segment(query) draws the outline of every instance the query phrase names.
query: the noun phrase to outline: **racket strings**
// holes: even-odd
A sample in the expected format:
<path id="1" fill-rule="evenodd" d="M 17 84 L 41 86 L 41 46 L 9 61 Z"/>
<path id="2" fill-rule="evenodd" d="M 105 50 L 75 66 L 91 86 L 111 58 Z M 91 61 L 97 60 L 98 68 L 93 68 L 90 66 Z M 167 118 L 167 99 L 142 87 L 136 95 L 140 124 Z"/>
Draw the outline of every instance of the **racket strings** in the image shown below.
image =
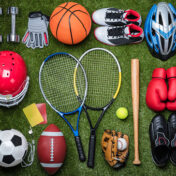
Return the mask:
<path id="1" fill-rule="evenodd" d="M 89 106 L 94 107 L 103 107 L 110 102 L 116 92 L 118 86 L 119 80 L 119 70 L 116 62 L 112 55 L 107 52 L 103 50 L 93 50 L 84 55 L 80 62 L 83 66 L 86 72 L 88 81 L 88 91 L 86 100 L 86 104 Z"/>
<path id="2" fill-rule="evenodd" d="M 45 63 L 42 69 L 41 74 L 41 82 L 42 88 L 46 98 L 50 103 L 53 106 L 57 109 L 62 112 L 69 112 L 73 111 L 79 107 L 81 103 L 79 102 L 74 89 L 74 73 L 75 67 L 77 63 L 71 56 L 63 54 L 59 54 L 54 56 L 47 61 Z M 85 77 L 83 72 L 81 68 L 79 68 L 77 74 L 78 79 L 76 82 L 78 88 L 79 86 L 79 91 L 82 96 L 81 98 L 84 99 L 85 89 L 86 88 L 85 83 Z"/>

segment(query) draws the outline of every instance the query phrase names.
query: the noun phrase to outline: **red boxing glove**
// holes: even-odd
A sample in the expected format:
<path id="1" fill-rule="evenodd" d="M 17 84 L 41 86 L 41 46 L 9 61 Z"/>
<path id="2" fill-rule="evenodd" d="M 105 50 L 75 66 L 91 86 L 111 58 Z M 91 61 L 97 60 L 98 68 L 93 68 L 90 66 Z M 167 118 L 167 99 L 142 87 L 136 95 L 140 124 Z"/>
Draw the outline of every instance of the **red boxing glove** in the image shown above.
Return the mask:
<path id="1" fill-rule="evenodd" d="M 167 72 L 168 84 L 168 88 L 169 86 L 168 93 L 168 101 L 166 105 L 167 109 L 172 111 L 176 111 L 176 67 L 172 67 L 168 69 L 167 68 L 166 74 Z"/>
<path id="2" fill-rule="evenodd" d="M 157 68 L 153 70 L 152 79 L 149 84 L 147 89 L 146 96 L 146 103 L 149 108 L 155 111 L 163 111 L 166 107 L 166 102 L 163 102 L 167 100 L 167 86 L 165 81 L 166 77 L 166 70 L 163 68 Z"/>

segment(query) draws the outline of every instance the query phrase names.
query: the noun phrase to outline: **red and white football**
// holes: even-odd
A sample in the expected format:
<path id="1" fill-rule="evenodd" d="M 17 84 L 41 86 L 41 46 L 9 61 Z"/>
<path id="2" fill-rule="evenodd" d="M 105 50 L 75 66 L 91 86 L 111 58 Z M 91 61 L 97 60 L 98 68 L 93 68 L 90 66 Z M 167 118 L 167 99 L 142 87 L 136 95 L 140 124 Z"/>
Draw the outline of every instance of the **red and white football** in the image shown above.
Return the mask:
<path id="1" fill-rule="evenodd" d="M 46 170 L 47 173 L 51 175 L 55 174 L 62 165 L 64 161 L 66 154 L 66 143 L 63 134 L 57 126 L 53 124 L 51 124 L 43 131 L 38 141 L 37 151 L 38 155 L 38 158 L 42 167 Z"/>

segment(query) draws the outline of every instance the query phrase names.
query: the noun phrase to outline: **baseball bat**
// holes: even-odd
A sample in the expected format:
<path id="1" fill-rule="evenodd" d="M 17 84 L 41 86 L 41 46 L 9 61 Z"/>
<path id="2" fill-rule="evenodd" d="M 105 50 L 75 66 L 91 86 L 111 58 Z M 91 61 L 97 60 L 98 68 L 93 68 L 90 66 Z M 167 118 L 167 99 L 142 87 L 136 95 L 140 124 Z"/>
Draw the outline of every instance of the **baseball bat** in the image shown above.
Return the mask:
<path id="1" fill-rule="evenodd" d="M 140 165 L 141 163 L 139 159 L 139 151 L 138 138 L 139 130 L 138 132 L 139 118 L 139 59 L 132 59 L 131 62 L 131 80 L 132 96 L 133 113 L 133 117 L 134 133 L 134 157 L 133 164 L 136 165 Z"/>

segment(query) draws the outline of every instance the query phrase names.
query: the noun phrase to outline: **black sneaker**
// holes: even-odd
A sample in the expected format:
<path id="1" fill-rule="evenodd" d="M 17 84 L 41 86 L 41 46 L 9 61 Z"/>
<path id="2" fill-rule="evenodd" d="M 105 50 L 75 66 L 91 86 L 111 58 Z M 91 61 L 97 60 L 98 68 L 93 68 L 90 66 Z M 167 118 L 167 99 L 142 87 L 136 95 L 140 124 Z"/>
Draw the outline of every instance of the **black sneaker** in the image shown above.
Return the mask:
<path id="1" fill-rule="evenodd" d="M 100 9 L 93 12 L 92 17 L 93 22 L 99 25 L 109 25 L 120 26 L 130 24 L 132 23 L 140 26 L 142 22 L 141 15 L 137 12 L 131 9 L 125 10 L 113 8 L 102 8 L 104 9 Z"/>
<path id="2" fill-rule="evenodd" d="M 155 164 L 160 167 L 164 167 L 167 163 L 169 158 L 169 145 L 170 143 L 168 138 L 167 123 L 165 119 L 162 115 L 156 115 L 152 120 L 150 124 L 149 131 L 151 146 L 151 148 L 152 158 Z"/>
<path id="3" fill-rule="evenodd" d="M 170 142 L 170 159 L 173 164 L 176 165 L 176 113 L 173 113 L 169 116 L 168 121 L 168 130 Z"/>
<path id="4" fill-rule="evenodd" d="M 102 43 L 113 46 L 123 45 L 125 44 L 138 43 L 142 41 L 144 37 L 143 29 L 142 28 L 138 26 L 133 24 L 131 24 L 124 26 L 112 27 L 108 26 L 98 27 L 95 29 L 94 34 L 95 38 Z"/>

